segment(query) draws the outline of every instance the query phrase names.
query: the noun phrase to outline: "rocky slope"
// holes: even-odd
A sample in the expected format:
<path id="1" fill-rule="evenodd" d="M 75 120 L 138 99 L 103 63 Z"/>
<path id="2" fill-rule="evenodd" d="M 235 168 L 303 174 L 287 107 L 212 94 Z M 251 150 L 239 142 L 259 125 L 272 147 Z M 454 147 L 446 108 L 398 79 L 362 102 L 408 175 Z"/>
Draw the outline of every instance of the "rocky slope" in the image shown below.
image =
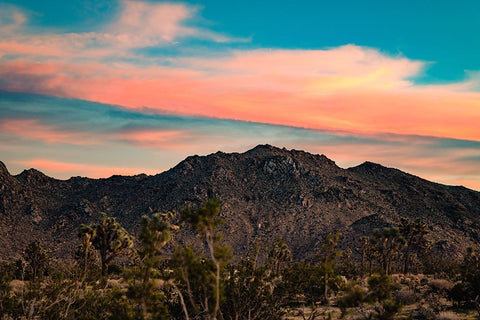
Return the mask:
<path id="1" fill-rule="evenodd" d="M 33 239 L 41 239 L 50 250 L 52 255 L 66 257 L 77 242 L 77 229 L 80 224 L 96 221 L 98 211 L 104 211 L 117 217 L 124 226 L 135 232 L 141 215 L 166 210 L 179 210 L 186 205 L 196 205 L 212 197 L 218 197 L 223 203 L 221 214 L 227 222 L 222 226 L 227 241 L 231 244 L 236 254 L 243 254 L 255 240 L 268 243 L 278 238 L 285 239 L 298 259 L 316 253 L 326 233 L 339 231 L 344 234 L 343 241 L 350 244 L 361 235 L 369 233 L 375 228 L 398 223 L 402 217 L 426 219 L 432 231 L 431 236 L 439 249 L 459 254 L 468 245 L 478 246 L 480 242 L 480 193 L 463 187 L 451 187 L 430 182 L 398 170 L 367 162 L 354 168 L 342 169 L 323 155 L 314 155 L 302 151 L 279 149 L 265 144 L 241 154 L 220 152 L 203 157 L 195 156 L 189 157 L 170 170 L 154 176 L 113 176 L 107 179 L 93 179 L 74 177 L 68 180 L 58 180 L 48 177 L 33 168 L 15 176 L 10 175 L 4 165 L 0 164 L 0 257 L 18 257 L 27 243 Z M 187 241 L 192 236 L 187 227 L 176 238 L 178 242 Z"/>

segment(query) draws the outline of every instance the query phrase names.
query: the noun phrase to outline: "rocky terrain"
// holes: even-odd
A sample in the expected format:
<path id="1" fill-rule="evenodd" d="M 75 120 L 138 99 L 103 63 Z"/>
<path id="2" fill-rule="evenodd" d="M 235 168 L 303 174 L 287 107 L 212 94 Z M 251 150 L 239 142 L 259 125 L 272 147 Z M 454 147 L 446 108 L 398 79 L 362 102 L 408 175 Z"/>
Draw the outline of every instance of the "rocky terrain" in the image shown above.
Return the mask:
<path id="1" fill-rule="evenodd" d="M 33 239 L 41 239 L 53 256 L 70 257 L 72 248 L 77 244 L 77 231 L 79 224 L 96 222 L 98 212 L 103 211 L 115 216 L 129 231 L 136 232 L 141 215 L 166 210 L 179 210 L 186 205 L 196 205 L 213 196 L 222 200 L 223 229 L 226 241 L 232 246 L 236 254 L 243 254 L 256 240 L 267 244 L 278 238 L 285 239 L 297 259 L 315 254 L 327 233 L 339 231 L 343 233 L 343 244 L 352 244 L 359 236 L 371 233 L 372 229 L 398 223 L 402 217 L 426 219 L 431 231 L 430 236 L 439 250 L 453 254 L 462 254 L 467 246 L 480 246 L 480 193 L 466 188 L 436 184 L 398 170 L 367 162 L 353 168 L 343 169 L 326 157 L 301 151 L 281 149 L 267 145 L 261 145 L 242 154 L 218 152 L 210 155 L 189 157 L 170 170 L 157 175 L 113 176 L 107 179 L 93 179 L 78 177 L 62 180 L 51 178 L 34 169 L 25 170 L 20 175 L 11 176 L 4 164 L 0 163 L 0 258 L 12 258 L 20 256 L 25 245 Z M 185 228 L 176 237 L 176 241 L 183 242 L 191 240 L 192 232 Z"/>

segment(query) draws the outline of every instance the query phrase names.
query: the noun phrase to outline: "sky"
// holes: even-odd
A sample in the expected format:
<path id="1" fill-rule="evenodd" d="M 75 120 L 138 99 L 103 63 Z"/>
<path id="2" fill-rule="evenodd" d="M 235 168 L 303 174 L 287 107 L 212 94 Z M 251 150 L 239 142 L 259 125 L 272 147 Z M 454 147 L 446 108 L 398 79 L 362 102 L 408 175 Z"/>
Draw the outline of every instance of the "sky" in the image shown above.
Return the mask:
<path id="1" fill-rule="evenodd" d="M 345 169 L 368 160 L 405 171 L 436 182 L 480 190 L 480 40 L 480 2 L 475 0 L 369 1 L 283 1 L 215 0 L 175 2 L 122 0 L 73 0 L 69 1 L 37 0 L 0 1 L 0 158 L 14 175 L 31 166 L 55 178 L 66 179 L 72 176 L 108 177 L 114 174 L 157 174 L 172 167 L 189 155 L 205 155 L 218 151 L 243 152 L 261 143 L 324 154 Z"/>

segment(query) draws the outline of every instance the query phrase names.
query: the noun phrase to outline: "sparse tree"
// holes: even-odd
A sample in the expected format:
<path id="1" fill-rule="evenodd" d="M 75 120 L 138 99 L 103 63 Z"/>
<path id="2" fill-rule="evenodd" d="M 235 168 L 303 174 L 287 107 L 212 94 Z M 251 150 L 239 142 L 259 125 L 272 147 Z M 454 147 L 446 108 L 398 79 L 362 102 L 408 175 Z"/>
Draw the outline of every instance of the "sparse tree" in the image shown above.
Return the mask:
<path id="1" fill-rule="evenodd" d="M 405 247 L 403 257 L 403 271 L 405 274 L 409 272 L 414 258 L 418 253 L 425 251 L 428 246 L 428 242 L 425 237 L 428 233 L 428 227 L 425 221 L 417 219 L 413 222 L 407 218 L 401 218 L 400 232 L 402 236 L 405 240 Z"/>
<path id="2" fill-rule="evenodd" d="M 166 314 L 164 305 L 162 300 L 155 288 L 152 278 L 156 276 L 157 271 L 161 264 L 163 250 L 165 246 L 171 240 L 173 231 L 179 227 L 170 223 L 175 214 L 169 212 L 167 213 L 156 213 L 149 216 L 146 215 L 142 216 L 142 226 L 139 238 L 141 246 L 137 252 L 140 259 L 140 267 L 139 271 L 141 280 L 140 286 L 131 285 L 130 291 L 133 296 L 139 297 L 141 304 L 141 315 L 143 319 L 153 318 L 156 312 L 155 318 L 161 318 Z"/>
<path id="3" fill-rule="evenodd" d="M 92 243 L 92 238 L 95 232 L 95 230 L 90 226 L 85 225 L 81 225 L 79 229 L 78 236 L 81 242 L 77 247 L 74 252 L 74 256 L 82 270 L 82 275 L 84 281 L 89 273 L 89 270 L 95 263 L 97 259 L 96 258 L 95 250 Z"/>
<path id="4" fill-rule="evenodd" d="M 456 303 L 468 308 L 472 308 L 478 310 L 480 318 L 480 255 L 477 251 L 470 247 L 468 248 L 461 267 L 461 282 L 455 285 L 450 292 L 450 296 Z"/>
<path id="5" fill-rule="evenodd" d="M 48 256 L 45 250 L 38 240 L 36 240 L 29 243 L 25 249 L 24 253 L 24 257 L 31 271 L 32 281 L 37 281 L 38 277 L 42 276 L 47 266 L 48 260 Z"/>
<path id="6" fill-rule="evenodd" d="M 217 230 L 218 226 L 224 221 L 218 216 L 221 208 L 219 199 L 210 199 L 201 206 L 196 208 L 188 207 L 184 208 L 181 212 L 181 216 L 182 220 L 191 224 L 203 239 L 208 258 L 203 260 L 190 248 L 186 248 L 182 250 L 177 250 L 176 258 L 181 270 L 182 278 L 184 282 L 189 280 L 188 276 L 192 276 L 192 267 L 199 269 L 197 276 L 204 277 L 197 280 L 204 286 L 211 286 L 213 297 L 209 297 L 209 290 L 205 290 L 203 296 L 205 301 L 200 303 L 203 308 L 203 312 L 209 315 L 210 319 L 216 320 L 220 311 L 221 293 L 221 273 L 222 269 L 230 259 L 231 255 L 230 248 L 221 244 L 221 235 Z M 198 305 L 193 299 L 191 286 L 187 290 L 192 305 Z M 213 283 L 208 284 L 210 277 L 208 273 L 213 277 Z M 212 307 L 209 306 L 208 300 L 213 300 Z M 185 285 L 189 286 L 188 281 Z M 212 272 L 208 272 L 209 268 Z M 207 271 L 207 274 L 203 275 Z"/>
<path id="7" fill-rule="evenodd" d="M 326 303 L 328 304 L 329 299 L 328 299 L 330 287 L 331 278 L 335 277 L 337 270 L 337 265 L 336 267 L 337 260 L 340 256 L 342 252 L 337 249 L 338 242 L 341 234 L 337 232 L 336 234 L 328 234 L 325 238 L 325 240 L 321 247 L 320 254 L 320 261 L 322 268 L 323 273 L 324 291 L 324 298 Z"/>
<path id="8" fill-rule="evenodd" d="M 364 276 L 368 268 L 368 274 L 371 275 L 372 273 L 372 265 L 378 254 L 378 253 L 375 247 L 375 240 L 371 237 L 364 236 L 360 238 L 360 247 L 356 248 L 357 253 L 359 253 L 361 257 L 361 275 Z M 368 262 L 368 267 L 366 266 Z"/>
<path id="9" fill-rule="evenodd" d="M 149 281 L 151 275 L 152 269 L 159 266 L 162 258 L 162 251 L 166 244 L 171 240 L 173 231 L 178 230 L 179 226 L 173 225 L 170 221 L 174 218 L 174 213 L 169 212 L 167 213 L 156 213 L 149 216 L 146 215 L 142 216 L 142 228 L 139 237 L 141 247 L 138 252 L 144 266 L 143 277 L 143 282 L 145 283 Z"/>
<path id="10" fill-rule="evenodd" d="M 270 270 L 267 265 L 257 266 L 256 259 L 258 253 L 258 249 L 253 255 L 249 255 L 244 259 L 240 260 L 237 264 L 230 264 L 227 268 L 227 274 L 225 282 L 225 299 L 222 300 L 222 310 L 223 318 L 227 320 L 249 319 L 254 320 L 272 320 L 279 319 L 283 313 L 282 309 L 283 295 L 276 292 L 276 288 L 275 277 Z"/>
<path id="11" fill-rule="evenodd" d="M 288 246 L 285 241 L 281 239 L 277 239 L 274 243 L 272 248 L 268 256 L 268 261 L 272 268 L 274 274 L 278 275 L 283 263 L 283 265 L 288 263 L 292 261 L 292 255 L 290 250 Z"/>
<path id="12" fill-rule="evenodd" d="M 115 217 L 108 216 L 107 214 L 102 212 L 100 215 L 100 222 L 101 223 L 89 226 L 82 225 L 80 228 L 90 235 L 91 242 L 95 248 L 99 251 L 100 255 L 102 271 L 102 276 L 107 277 L 108 275 L 108 268 L 113 259 L 120 255 L 124 250 L 133 246 L 134 239 L 117 221 Z"/>
<path id="13" fill-rule="evenodd" d="M 383 272 L 388 275 L 390 273 L 394 259 L 396 258 L 404 246 L 405 241 L 400 232 L 399 228 L 393 227 L 389 227 L 391 228 L 375 229 L 373 235 L 373 239 L 375 240 L 376 248 L 380 261 L 381 267 Z"/>

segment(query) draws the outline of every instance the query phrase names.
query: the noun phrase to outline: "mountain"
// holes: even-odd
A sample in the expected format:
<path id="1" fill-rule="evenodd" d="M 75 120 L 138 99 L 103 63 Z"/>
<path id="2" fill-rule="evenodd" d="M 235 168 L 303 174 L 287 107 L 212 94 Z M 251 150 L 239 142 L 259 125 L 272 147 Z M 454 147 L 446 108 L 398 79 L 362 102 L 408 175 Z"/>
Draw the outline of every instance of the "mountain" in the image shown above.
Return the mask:
<path id="1" fill-rule="evenodd" d="M 398 224 L 402 217 L 426 219 L 431 231 L 430 236 L 438 250 L 460 255 L 467 246 L 479 247 L 480 243 L 480 193 L 463 187 L 447 186 L 431 182 L 398 170 L 367 162 L 353 168 L 343 169 L 323 155 L 315 155 L 302 151 L 281 149 L 267 145 L 261 145 L 244 153 L 217 153 L 206 156 L 190 156 L 171 169 L 158 175 L 114 176 L 107 179 L 94 179 L 75 177 L 65 180 L 53 179 L 34 169 L 26 170 L 18 175 L 10 175 L 4 164 L 0 162 L 0 257 L 7 258 L 18 257 L 29 241 L 39 239 L 49 248 L 53 256 L 70 257 L 72 249 L 77 243 L 77 231 L 79 224 L 96 222 L 98 212 L 103 211 L 113 215 L 130 231 L 136 232 L 141 215 L 161 211 L 178 210 L 187 205 L 197 205 L 209 198 L 216 197 L 222 201 L 221 215 L 226 220 L 222 228 L 226 241 L 231 244 L 236 254 L 243 254 L 256 241 L 267 244 L 279 238 L 285 239 L 296 258 L 301 258 L 315 254 L 327 233 L 339 231 L 343 233 L 343 245 L 351 244 L 362 235 L 369 234 L 374 228 Z M 176 241 L 183 242 L 192 240 L 192 232 L 185 227 L 176 237 Z"/>

